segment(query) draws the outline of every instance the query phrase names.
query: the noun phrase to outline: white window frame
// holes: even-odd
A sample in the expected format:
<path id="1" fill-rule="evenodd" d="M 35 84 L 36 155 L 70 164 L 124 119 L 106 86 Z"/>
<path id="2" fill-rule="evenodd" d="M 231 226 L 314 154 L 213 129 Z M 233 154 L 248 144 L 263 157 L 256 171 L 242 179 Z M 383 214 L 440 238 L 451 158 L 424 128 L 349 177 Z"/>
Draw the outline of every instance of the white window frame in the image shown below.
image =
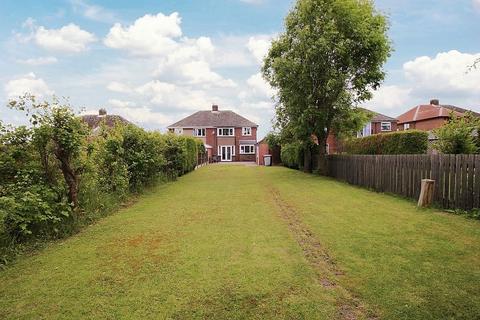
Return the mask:
<path id="1" fill-rule="evenodd" d="M 387 132 L 392 131 L 392 123 L 390 122 L 381 122 L 381 131 L 383 132 Z M 388 130 L 384 130 L 383 126 L 385 125 L 389 127 L 389 129 Z"/>
<path id="2" fill-rule="evenodd" d="M 244 145 L 240 145 L 240 154 L 251 155 L 256 154 L 255 149 L 255 145 L 253 144 L 246 144 Z M 250 147 L 248 148 L 252 151 L 247 152 L 245 151 L 245 147 Z"/>
<path id="3" fill-rule="evenodd" d="M 217 128 L 217 136 L 227 137 L 231 137 L 235 136 L 235 132 L 234 128 L 225 127 L 223 128 Z M 224 135 L 224 134 L 223 130 L 228 130 L 228 133 L 230 134 Z"/>
<path id="4" fill-rule="evenodd" d="M 183 135 L 183 128 L 174 128 L 174 133 L 177 135 Z"/>
<path id="5" fill-rule="evenodd" d="M 409 130 L 410 128 L 410 123 L 405 123 L 403 124 L 404 130 Z"/>
<path id="6" fill-rule="evenodd" d="M 252 127 L 242 127 L 242 136 L 251 136 L 252 134 Z"/>
<path id="7" fill-rule="evenodd" d="M 205 137 L 206 135 L 206 128 L 194 128 L 194 136 L 199 137 Z M 200 131 L 200 135 L 199 133 Z"/>

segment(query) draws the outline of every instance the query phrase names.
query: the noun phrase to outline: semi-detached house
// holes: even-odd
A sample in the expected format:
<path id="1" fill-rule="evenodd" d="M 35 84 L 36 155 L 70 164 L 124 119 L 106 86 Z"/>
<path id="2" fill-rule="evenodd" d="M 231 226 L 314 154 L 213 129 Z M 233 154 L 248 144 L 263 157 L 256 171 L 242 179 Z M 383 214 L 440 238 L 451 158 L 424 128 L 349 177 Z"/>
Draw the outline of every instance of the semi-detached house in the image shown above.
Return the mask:
<path id="1" fill-rule="evenodd" d="M 213 105 L 210 111 L 199 111 L 167 127 L 169 131 L 179 135 L 194 136 L 202 140 L 207 150 L 209 159 L 225 162 L 238 161 L 256 161 L 256 155 L 257 133 L 258 125 L 253 122 L 230 110 L 219 110 L 218 105 Z"/>

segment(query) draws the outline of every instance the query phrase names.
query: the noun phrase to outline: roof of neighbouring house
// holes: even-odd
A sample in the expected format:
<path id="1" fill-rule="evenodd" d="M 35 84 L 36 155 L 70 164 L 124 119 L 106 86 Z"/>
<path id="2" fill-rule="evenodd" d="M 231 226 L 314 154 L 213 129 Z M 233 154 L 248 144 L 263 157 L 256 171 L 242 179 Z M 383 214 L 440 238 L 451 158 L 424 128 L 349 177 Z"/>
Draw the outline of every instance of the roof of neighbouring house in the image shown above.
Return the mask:
<path id="1" fill-rule="evenodd" d="M 130 124 L 132 123 L 121 116 L 117 115 L 108 115 L 104 109 L 101 109 L 98 114 L 83 115 L 81 118 L 89 127 L 89 128 L 94 129 L 100 126 L 101 123 L 105 123 L 105 125 L 109 127 L 113 127 L 116 123 L 126 124 Z"/>
<path id="2" fill-rule="evenodd" d="M 199 111 L 167 127 L 170 128 L 177 128 L 200 127 L 258 127 L 258 125 L 251 121 L 230 110 L 220 111 L 215 111 Z"/>
<path id="3" fill-rule="evenodd" d="M 358 108 L 373 114 L 373 116 L 371 122 L 397 122 L 397 119 L 388 116 L 365 108 Z"/>
<path id="4" fill-rule="evenodd" d="M 426 105 L 419 105 L 409 110 L 397 118 L 400 124 L 431 119 L 438 118 L 449 118 L 452 112 L 459 117 L 469 110 L 451 105 L 428 104 Z M 480 117 L 480 114 L 472 111 L 471 112 L 475 115 Z"/>

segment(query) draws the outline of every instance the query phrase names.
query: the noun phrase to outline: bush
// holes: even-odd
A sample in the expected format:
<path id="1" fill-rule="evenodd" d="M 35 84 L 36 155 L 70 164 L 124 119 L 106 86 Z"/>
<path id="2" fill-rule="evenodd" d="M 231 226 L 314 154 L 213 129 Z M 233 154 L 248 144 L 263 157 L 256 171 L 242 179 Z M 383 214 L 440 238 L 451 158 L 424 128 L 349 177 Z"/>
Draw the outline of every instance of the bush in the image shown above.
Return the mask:
<path id="1" fill-rule="evenodd" d="M 73 113 L 69 106 L 61 105 L 57 102 L 50 106 L 47 102 L 37 104 L 32 96 L 10 103 L 14 108 L 27 111 L 32 127 L 6 127 L 0 123 L 0 263 L 6 260 L 7 245 L 44 238 L 65 236 L 116 208 L 133 192 L 138 192 L 159 181 L 175 178 L 196 169 L 198 155 L 205 152 L 202 142 L 195 138 L 155 132 L 148 132 L 136 126 L 117 124 L 112 128 L 103 126 L 96 132 L 89 131 Z M 72 202 L 72 190 L 74 194 L 76 202 Z"/>
<path id="2" fill-rule="evenodd" d="M 367 137 L 351 139 L 345 142 L 345 152 L 351 154 L 389 155 L 400 154 L 426 154 L 428 147 L 428 133 L 423 131 L 413 130 L 408 130 L 406 131 L 401 131 L 384 134 L 380 134 L 372 135 Z"/>
<path id="3" fill-rule="evenodd" d="M 296 142 L 290 143 L 282 145 L 281 150 L 281 160 L 283 164 L 287 167 L 295 169 L 300 169 L 303 165 L 304 149 L 301 143 Z"/>
<path id="4" fill-rule="evenodd" d="M 478 153 L 480 150 L 480 119 L 469 111 L 463 117 L 455 116 L 452 112 L 450 121 L 434 131 L 434 134 L 437 136 L 438 140 L 434 145 L 437 150 L 445 154 L 469 154 Z"/>

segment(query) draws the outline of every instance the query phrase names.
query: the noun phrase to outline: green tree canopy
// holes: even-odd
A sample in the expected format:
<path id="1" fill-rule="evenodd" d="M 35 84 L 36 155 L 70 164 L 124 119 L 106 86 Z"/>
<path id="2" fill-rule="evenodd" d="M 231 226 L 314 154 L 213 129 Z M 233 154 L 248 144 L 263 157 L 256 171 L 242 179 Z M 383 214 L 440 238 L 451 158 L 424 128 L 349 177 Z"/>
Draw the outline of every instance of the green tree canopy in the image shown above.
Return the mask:
<path id="1" fill-rule="evenodd" d="M 264 62 L 263 74 L 266 79 L 277 91 L 276 124 L 281 130 L 288 130 L 294 139 L 305 142 L 311 140 L 312 134 L 318 138 L 320 146 L 324 146 L 330 130 L 344 130 L 346 123 L 359 125 L 357 121 L 351 121 L 355 105 L 370 98 L 372 91 L 378 88 L 385 75 L 382 67 L 389 56 L 391 48 L 387 35 L 388 28 L 385 16 L 376 10 L 372 1 L 366 0 L 299 0 L 285 20 L 285 31 L 274 41 Z M 320 173 L 326 173 L 325 149 L 320 147 Z M 306 170 L 310 170 L 308 153 L 305 155 Z"/>

